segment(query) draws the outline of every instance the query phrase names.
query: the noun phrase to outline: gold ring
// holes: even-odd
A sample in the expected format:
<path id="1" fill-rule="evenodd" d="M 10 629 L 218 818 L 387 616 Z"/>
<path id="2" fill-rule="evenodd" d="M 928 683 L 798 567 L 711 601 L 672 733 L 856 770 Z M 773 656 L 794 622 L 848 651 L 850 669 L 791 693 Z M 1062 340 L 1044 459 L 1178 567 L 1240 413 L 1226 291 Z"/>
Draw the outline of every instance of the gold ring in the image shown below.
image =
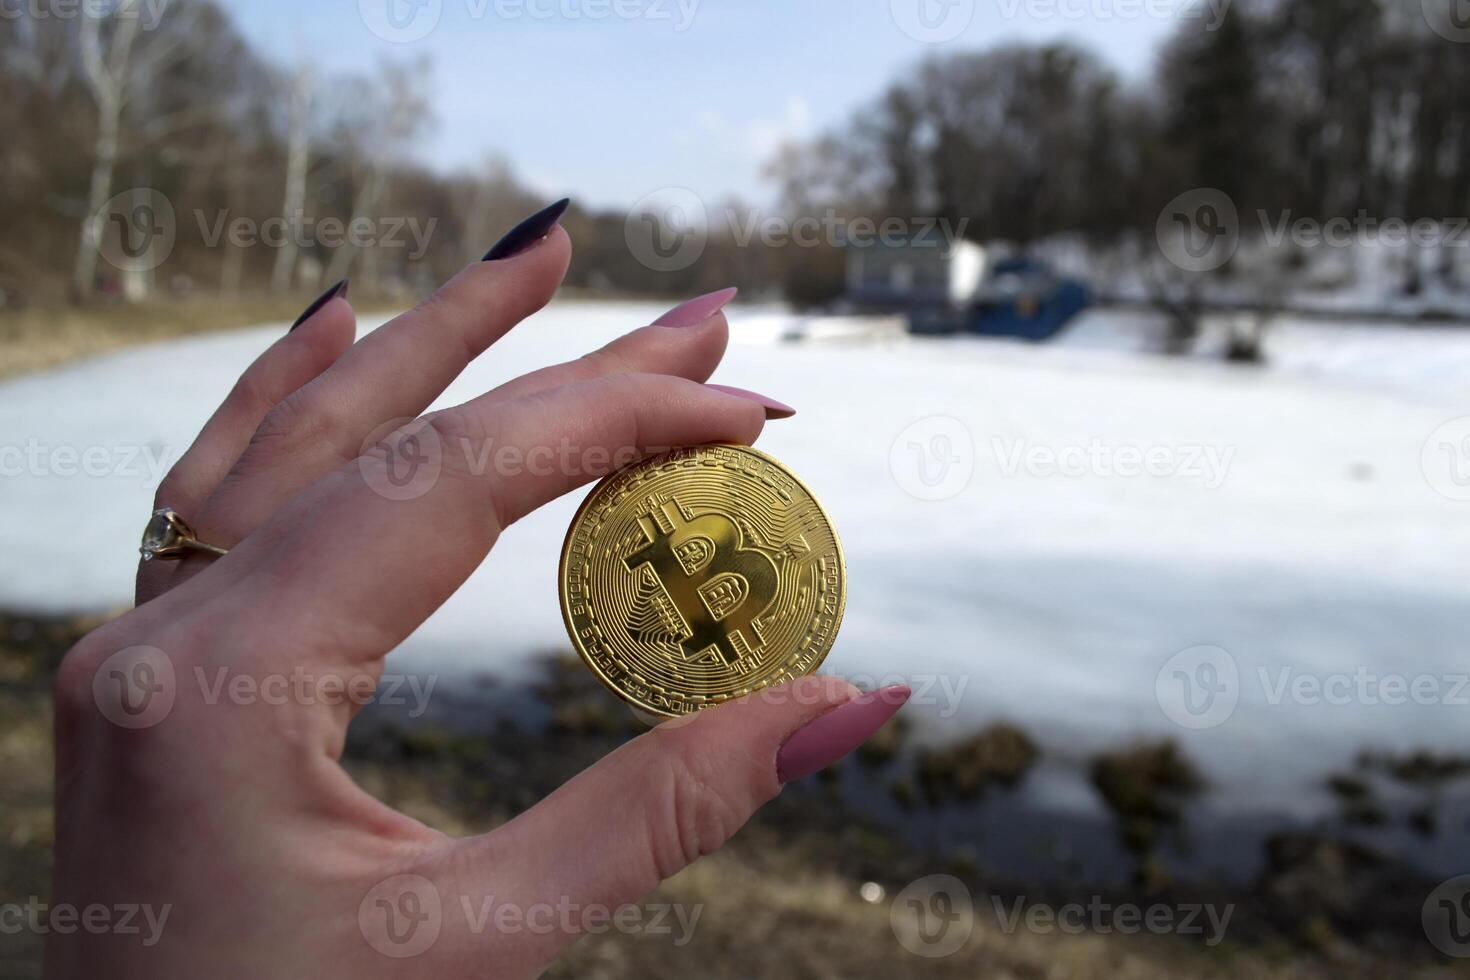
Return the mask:
<path id="1" fill-rule="evenodd" d="M 139 551 L 144 561 L 159 560 L 174 561 L 181 560 L 191 553 L 205 554 L 214 557 L 224 556 L 228 551 L 200 541 L 191 527 L 174 509 L 165 507 L 154 512 L 145 530 Z"/>

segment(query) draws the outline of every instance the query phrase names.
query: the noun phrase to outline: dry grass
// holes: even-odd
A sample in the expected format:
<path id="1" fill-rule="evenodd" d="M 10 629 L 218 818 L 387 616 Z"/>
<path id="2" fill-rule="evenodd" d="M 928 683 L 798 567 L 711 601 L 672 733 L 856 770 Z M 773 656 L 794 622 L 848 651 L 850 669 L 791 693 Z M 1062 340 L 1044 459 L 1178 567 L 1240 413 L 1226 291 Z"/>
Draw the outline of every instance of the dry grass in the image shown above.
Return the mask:
<path id="1" fill-rule="evenodd" d="M 303 294 L 278 297 L 256 297 L 231 300 L 215 297 L 135 305 L 101 305 L 83 308 L 39 308 L 18 312 L 0 313 L 0 379 L 18 376 L 124 347 L 189 335 L 221 331 L 270 322 L 291 323 L 314 297 Z M 401 304 L 355 300 L 359 313 L 400 308 Z"/>

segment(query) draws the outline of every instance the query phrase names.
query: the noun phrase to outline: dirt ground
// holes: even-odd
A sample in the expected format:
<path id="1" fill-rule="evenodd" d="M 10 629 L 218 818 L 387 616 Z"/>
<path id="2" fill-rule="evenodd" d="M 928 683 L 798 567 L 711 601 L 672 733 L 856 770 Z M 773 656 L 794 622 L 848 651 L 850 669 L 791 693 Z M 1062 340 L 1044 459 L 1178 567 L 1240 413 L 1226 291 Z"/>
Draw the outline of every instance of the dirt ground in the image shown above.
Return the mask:
<path id="1" fill-rule="evenodd" d="M 587 978 L 892 978 L 1138 978 L 1195 977 L 1300 978 L 1470 975 L 1427 949 L 1408 957 L 1380 938 L 1372 950 L 1331 925 L 1275 933 L 1258 921 L 1211 947 L 1199 936 L 1061 932 L 1055 928 L 1016 926 L 999 909 L 1062 902 L 1060 898 L 995 893 L 974 869 L 911 853 L 889 833 L 841 811 L 821 777 L 808 786 L 791 788 L 720 852 L 668 881 L 644 906 L 673 903 L 699 915 L 694 928 L 583 937 L 553 969 L 551 976 Z M 347 766 L 361 784 L 382 799 L 449 833 L 472 833 L 491 828 L 533 803 L 561 781 L 636 730 L 587 677 L 548 660 L 547 683 L 532 695 L 547 700 L 550 722 L 534 732 L 500 719 L 489 734 L 407 726 L 369 710 L 349 741 Z M 0 766 L 0 902 L 46 895 L 51 842 L 51 678 L 62 654 L 97 618 L 56 620 L 0 614 Z M 962 943 L 916 940 L 895 898 L 911 883 L 937 871 L 960 875 L 973 895 L 975 912 Z M 24 932 L 0 935 L 0 979 L 41 976 L 41 938 Z M 1156 898 L 1182 908 L 1180 895 Z"/>

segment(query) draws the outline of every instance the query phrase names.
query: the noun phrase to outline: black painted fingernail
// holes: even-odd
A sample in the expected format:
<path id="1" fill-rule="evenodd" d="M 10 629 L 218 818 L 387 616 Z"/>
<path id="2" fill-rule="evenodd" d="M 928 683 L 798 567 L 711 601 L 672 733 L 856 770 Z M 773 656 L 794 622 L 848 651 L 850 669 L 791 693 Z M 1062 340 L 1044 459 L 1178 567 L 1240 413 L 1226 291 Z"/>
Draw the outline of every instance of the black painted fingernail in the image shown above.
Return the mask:
<path id="1" fill-rule="evenodd" d="M 350 279 L 344 279 L 326 291 L 307 308 L 293 324 L 288 333 L 293 331 L 304 323 L 323 308 L 327 303 L 340 296 L 346 297 L 350 286 Z"/>
<path id="2" fill-rule="evenodd" d="M 570 204 L 570 198 L 563 198 L 528 217 L 508 232 L 485 254 L 483 261 L 494 261 L 511 257 L 524 251 L 536 242 L 547 236 Z"/>

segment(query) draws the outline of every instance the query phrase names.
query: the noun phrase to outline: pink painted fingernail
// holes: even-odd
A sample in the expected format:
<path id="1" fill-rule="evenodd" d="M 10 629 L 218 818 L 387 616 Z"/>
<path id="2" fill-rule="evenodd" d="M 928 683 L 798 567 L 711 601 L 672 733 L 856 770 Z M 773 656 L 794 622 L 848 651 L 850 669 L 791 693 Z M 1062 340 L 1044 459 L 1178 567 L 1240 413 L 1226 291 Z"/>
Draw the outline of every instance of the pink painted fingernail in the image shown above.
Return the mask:
<path id="1" fill-rule="evenodd" d="M 722 310 L 738 294 L 738 288 L 731 287 L 691 299 L 669 311 L 655 321 L 654 325 L 658 326 L 682 328 L 695 326 Z"/>
<path id="2" fill-rule="evenodd" d="M 909 700 L 912 691 L 906 685 L 895 685 L 857 698 L 825 713 L 803 727 L 790 737 L 777 753 L 777 776 L 783 784 L 812 774 L 839 760 L 867 740 Z"/>
<path id="3" fill-rule="evenodd" d="M 744 389 L 735 387 L 708 383 L 707 387 L 727 394 L 749 400 L 761 405 L 766 409 L 767 419 L 783 419 L 792 417 L 796 414 L 796 410 L 790 406 L 764 395 Z"/>

